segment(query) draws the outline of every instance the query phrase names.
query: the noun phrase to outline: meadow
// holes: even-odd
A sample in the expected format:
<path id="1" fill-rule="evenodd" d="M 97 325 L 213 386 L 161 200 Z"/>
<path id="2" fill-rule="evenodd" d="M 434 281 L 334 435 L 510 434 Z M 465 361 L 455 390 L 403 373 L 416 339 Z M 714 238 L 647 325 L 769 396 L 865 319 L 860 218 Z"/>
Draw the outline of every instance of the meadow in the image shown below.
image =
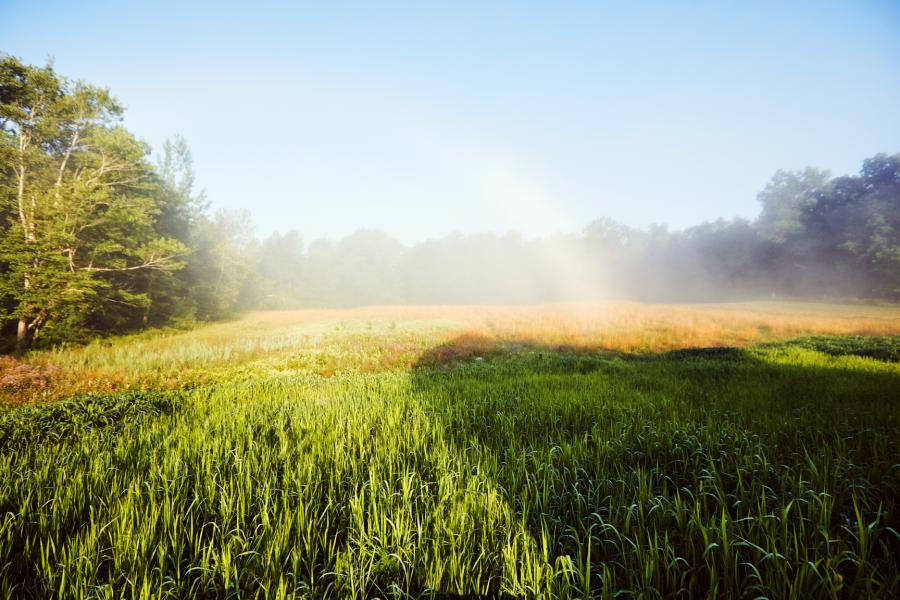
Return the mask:
<path id="1" fill-rule="evenodd" d="M 670 306 L 621 303 L 594 305 L 524 307 L 385 307 L 348 310 L 265 312 L 191 330 L 153 332 L 2 360 L 0 369 L 0 597 L 109 598 L 469 597 L 474 595 L 555 598 L 888 598 L 900 595 L 900 311 L 896 306 L 778 303 Z"/>

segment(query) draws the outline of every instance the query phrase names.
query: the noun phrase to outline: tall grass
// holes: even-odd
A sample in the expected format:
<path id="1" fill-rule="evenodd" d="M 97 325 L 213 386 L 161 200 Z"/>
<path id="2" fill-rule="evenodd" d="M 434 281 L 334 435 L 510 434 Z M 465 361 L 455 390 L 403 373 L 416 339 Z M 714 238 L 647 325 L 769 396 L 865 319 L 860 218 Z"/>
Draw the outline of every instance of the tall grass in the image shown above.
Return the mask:
<path id="1" fill-rule="evenodd" d="M 141 392 L 15 410 L 0 414 L 0 433 L 32 428 L 0 445 L 0 597 L 274 597 L 383 597 L 485 595 L 524 597 L 713 597 L 780 598 L 895 597 L 900 591 L 898 426 L 900 365 L 864 355 L 870 340 L 860 339 L 825 352 L 805 344 L 677 352 L 657 356 L 559 350 L 556 345 L 526 342 L 447 368 L 429 361 L 447 348 L 431 347 L 412 370 L 320 376 L 278 373 L 199 387 L 171 395 Z M 882 339 L 874 345 L 893 348 L 897 340 Z"/>

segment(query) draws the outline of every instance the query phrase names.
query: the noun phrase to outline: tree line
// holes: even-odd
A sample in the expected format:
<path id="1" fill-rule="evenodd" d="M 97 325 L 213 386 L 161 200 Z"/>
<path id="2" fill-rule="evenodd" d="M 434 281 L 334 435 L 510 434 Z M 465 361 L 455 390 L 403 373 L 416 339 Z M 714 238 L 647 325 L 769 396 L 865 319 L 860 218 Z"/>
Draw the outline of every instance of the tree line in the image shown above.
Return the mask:
<path id="1" fill-rule="evenodd" d="M 32 66 L 4 54 L 0 59 L 0 299 L 4 335 L 19 347 L 82 340 L 109 332 L 224 318 L 246 309 L 420 303 L 545 302 L 620 297 L 652 301 L 705 301 L 760 297 L 900 298 L 900 155 L 877 155 L 864 161 L 859 175 L 831 178 L 827 172 L 809 168 L 800 172 L 779 171 L 758 197 L 762 208 L 758 220 L 719 220 L 676 232 L 660 225 L 638 230 L 601 218 L 579 232 L 529 240 L 517 234 L 456 234 L 407 246 L 379 231 L 361 230 L 339 241 L 317 240 L 307 245 L 297 231 L 255 239 L 249 214 L 211 210 L 203 194 L 195 191 L 191 154 L 183 138 L 166 142 L 154 162 L 149 147 L 122 126 L 122 107 L 108 90 L 62 77 L 50 66 Z"/>

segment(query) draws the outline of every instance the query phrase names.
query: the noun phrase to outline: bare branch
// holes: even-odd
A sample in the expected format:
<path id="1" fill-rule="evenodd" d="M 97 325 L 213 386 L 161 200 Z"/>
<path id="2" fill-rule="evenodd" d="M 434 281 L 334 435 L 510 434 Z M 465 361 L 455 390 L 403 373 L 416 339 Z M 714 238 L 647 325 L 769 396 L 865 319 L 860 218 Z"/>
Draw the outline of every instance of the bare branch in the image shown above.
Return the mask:
<path id="1" fill-rule="evenodd" d="M 104 272 L 123 272 L 147 269 L 152 270 L 167 270 L 171 268 L 171 261 L 186 254 L 180 253 L 161 257 L 156 257 L 152 256 L 142 264 L 126 267 L 113 268 L 109 267 L 95 267 L 91 266 L 79 268 L 82 271 L 97 273 Z"/>

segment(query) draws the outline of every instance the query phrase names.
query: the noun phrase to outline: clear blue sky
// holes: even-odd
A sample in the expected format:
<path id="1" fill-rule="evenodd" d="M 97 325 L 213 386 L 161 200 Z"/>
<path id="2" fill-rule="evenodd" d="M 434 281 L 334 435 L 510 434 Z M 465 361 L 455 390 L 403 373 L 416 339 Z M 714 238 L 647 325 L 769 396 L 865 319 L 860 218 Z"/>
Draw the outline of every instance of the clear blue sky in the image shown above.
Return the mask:
<path id="1" fill-rule="evenodd" d="M 0 0 L 0 49 L 36 64 L 52 56 L 60 73 L 109 87 L 128 108 L 125 125 L 156 148 L 171 134 L 184 134 L 194 151 L 198 182 L 216 207 L 250 209 L 260 234 L 296 227 L 308 238 L 342 236 L 360 227 L 378 227 L 408 242 L 458 231 L 503 231 L 515 227 L 530 235 L 575 230 L 603 215 L 640 227 L 657 221 L 678 228 L 720 217 L 756 217 L 755 196 L 776 169 L 815 166 L 840 174 L 857 172 L 862 159 L 878 152 L 900 152 L 900 3 L 894 2 L 549 3 L 448 3 L 441 8 L 423 3 L 117 2 L 52 2 Z"/>

